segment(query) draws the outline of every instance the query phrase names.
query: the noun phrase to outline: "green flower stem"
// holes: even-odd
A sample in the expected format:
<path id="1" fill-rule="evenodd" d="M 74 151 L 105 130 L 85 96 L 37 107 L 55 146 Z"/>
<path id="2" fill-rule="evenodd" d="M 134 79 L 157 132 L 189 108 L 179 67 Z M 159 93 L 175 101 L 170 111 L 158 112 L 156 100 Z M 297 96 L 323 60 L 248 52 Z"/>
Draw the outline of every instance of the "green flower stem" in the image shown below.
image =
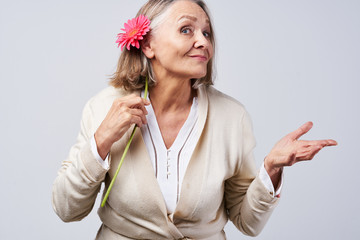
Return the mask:
<path id="1" fill-rule="evenodd" d="M 101 207 L 104 207 L 108 197 L 116 179 L 122 165 L 129 148 L 136 131 L 137 127 L 136 124 L 133 129 L 132 133 L 128 142 L 125 148 L 122 156 L 120 161 L 116 172 L 109 186 L 101 204 Z M 148 91 L 148 79 L 146 76 L 145 82 L 145 86 L 144 99 L 147 99 Z"/>

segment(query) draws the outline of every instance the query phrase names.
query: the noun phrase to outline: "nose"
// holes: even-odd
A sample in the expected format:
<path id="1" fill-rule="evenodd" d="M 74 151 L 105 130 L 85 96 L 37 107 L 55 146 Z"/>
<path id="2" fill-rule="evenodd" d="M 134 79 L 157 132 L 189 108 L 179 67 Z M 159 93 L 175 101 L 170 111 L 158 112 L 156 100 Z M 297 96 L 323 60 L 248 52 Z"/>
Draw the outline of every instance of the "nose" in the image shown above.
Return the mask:
<path id="1" fill-rule="evenodd" d="M 205 37 L 202 31 L 198 31 L 195 35 L 195 40 L 194 47 L 197 48 L 201 48 L 205 49 L 209 48 L 209 46 L 211 43 L 209 38 Z"/>

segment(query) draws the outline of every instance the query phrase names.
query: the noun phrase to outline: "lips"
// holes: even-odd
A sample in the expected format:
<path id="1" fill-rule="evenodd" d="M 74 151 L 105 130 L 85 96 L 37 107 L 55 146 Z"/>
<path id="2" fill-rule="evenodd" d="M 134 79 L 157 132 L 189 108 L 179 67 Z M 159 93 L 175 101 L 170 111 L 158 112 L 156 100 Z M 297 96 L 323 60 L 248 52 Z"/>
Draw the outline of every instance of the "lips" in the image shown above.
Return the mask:
<path id="1" fill-rule="evenodd" d="M 194 54 L 196 55 L 190 55 L 191 58 L 196 59 L 202 61 L 207 61 L 208 60 L 207 56 L 199 54 Z"/>

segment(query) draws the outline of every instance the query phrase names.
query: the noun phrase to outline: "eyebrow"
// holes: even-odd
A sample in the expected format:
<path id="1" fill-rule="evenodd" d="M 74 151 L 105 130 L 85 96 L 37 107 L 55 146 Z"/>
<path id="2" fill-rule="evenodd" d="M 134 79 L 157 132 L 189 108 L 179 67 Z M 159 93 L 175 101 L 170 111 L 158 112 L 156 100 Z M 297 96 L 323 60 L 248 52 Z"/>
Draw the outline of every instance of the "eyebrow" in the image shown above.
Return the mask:
<path id="1" fill-rule="evenodd" d="M 184 19 L 188 19 L 194 21 L 195 23 L 198 19 L 196 17 L 189 15 L 183 15 L 178 19 L 178 23 L 179 22 Z M 206 21 L 209 25 L 210 22 L 209 19 L 206 19 Z"/>

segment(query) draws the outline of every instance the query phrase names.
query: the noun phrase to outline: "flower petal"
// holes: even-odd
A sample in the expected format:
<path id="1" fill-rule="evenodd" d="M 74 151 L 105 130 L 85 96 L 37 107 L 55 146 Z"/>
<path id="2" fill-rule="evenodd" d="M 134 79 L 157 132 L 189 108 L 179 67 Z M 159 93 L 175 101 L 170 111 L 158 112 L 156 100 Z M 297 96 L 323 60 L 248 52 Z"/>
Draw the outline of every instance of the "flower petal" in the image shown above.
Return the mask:
<path id="1" fill-rule="evenodd" d="M 138 50 L 140 47 L 139 41 L 137 41 L 135 42 L 135 46 Z"/>
<path id="2" fill-rule="evenodd" d="M 131 19 L 130 19 L 124 24 L 124 28 L 120 29 L 125 32 L 123 33 L 118 33 L 116 43 L 118 43 L 118 48 L 121 44 L 121 49 L 122 51 L 125 45 L 128 50 L 130 50 L 130 46 L 133 46 L 139 49 L 140 47 L 139 40 L 143 40 L 145 35 L 150 31 L 150 21 L 147 17 L 143 15 L 139 15 L 138 17 Z"/>

